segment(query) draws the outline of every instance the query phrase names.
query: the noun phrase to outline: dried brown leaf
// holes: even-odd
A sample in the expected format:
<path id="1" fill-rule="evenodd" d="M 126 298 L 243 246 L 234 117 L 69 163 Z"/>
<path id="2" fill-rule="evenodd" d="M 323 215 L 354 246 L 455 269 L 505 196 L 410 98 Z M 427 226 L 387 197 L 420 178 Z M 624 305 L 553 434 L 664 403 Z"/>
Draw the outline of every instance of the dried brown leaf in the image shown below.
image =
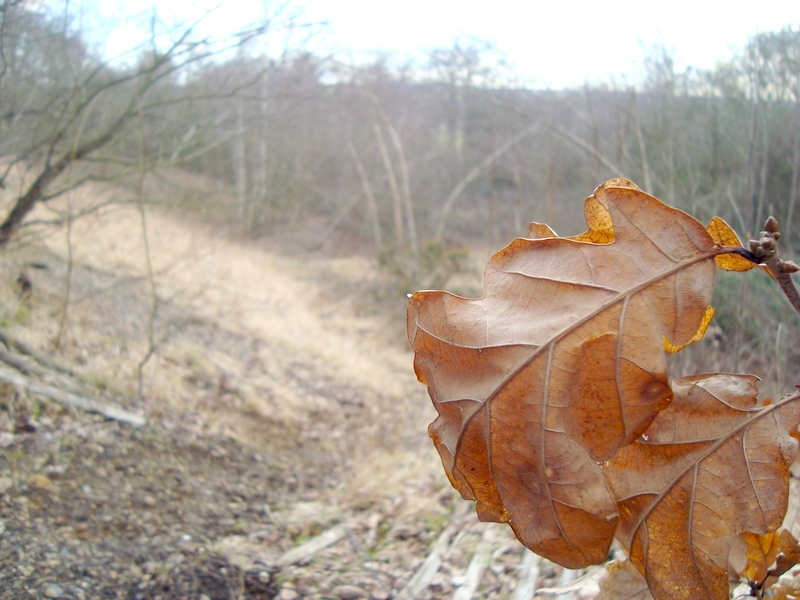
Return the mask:
<path id="1" fill-rule="evenodd" d="M 548 225 L 536 222 L 532 222 L 529 226 L 528 238 L 533 239 L 539 239 L 551 237 L 558 237 L 557 235 Z"/>
<path id="2" fill-rule="evenodd" d="M 796 539 L 788 529 L 781 530 L 764 534 L 744 533 L 734 539 L 729 558 L 729 563 L 732 581 L 742 581 L 748 583 L 752 589 L 758 593 L 776 583 L 778 578 L 800 562 L 800 548 Z"/>
<path id="3" fill-rule="evenodd" d="M 796 430 L 800 420 L 800 395 L 789 396 L 776 403 L 761 405 L 757 403 L 756 377 L 746 375 L 713 374 L 682 378 L 673 382 L 674 398 L 669 408 L 657 416 L 642 439 L 623 448 L 603 467 L 610 486 L 619 503 L 620 523 L 617 537 L 629 553 L 631 562 L 645 575 L 650 591 L 656 599 L 722 599 L 728 597 L 728 557 L 736 536 L 746 532 L 764 535 L 780 527 L 787 508 L 789 468 L 797 451 Z"/>
<path id="4" fill-rule="evenodd" d="M 775 560 L 775 564 L 770 570 L 769 574 L 770 578 L 775 577 L 779 577 L 800 563 L 800 543 L 788 529 L 783 529 L 780 531 L 779 548 L 779 553 Z M 769 578 L 766 583 L 769 585 Z"/>
<path id="5" fill-rule="evenodd" d="M 416 376 L 426 384 L 439 416 L 428 428 L 450 480 L 465 498 L 474 499 L 481 519 L 509 522 L 520 540 L 532 550 L 572 569 L 603 561 L 618 524 L 617 506 L 598 464 L 640 436 L 673 396 L 666 377 L 665 341 L 677 348 L 701 337 L 707 326 L 709 302 L 714 283 L 715 257 L 727 251 L 693 217 L 667 206 L 623 179 L 602 185 L 586 200 L 587 232 L 573 238 L 556 238 L 551 230 L 536 226 L 530 232 L 541 239 L 518 239 L 492 257 L 484 272 L 484 298 L 466 299 L 443 292 L 418 292 L 409 300 L 408 335 L 414 351 Z"/>
<path id="6" fill-rule="evenodd" d="M 704 314 L 699 326 L 694 336 L 686 342 L 680 345 L 676 345 L 664 336 L 664 348 L 666 352 L 671 354 L 676 353 L 685 348 L 689 345 L 698 341 L 703 338 L 708 328 L 712 321 L 716 311 L 713 307 L 709 306 Z M 718 256 L 714 258 L 720 258 Z"/>
<path id="7" fill-rule="evenodd" d="M 718 217 L 713 217 L 707 226 L 707 230 L 716 243 L 722 246 L 735 247 L 742 247 L 741 243 L 737 235 L 731 227 L 723 220 Z M 737 254 L 721 254 L 715 258 L 718 267 L 730 271 L 747 271 L 757 266 L 755 263 Z"/>
<path id="8" fill-rule="evenodd" d="M 729 564 L 735 575 L 735 580 L 739 579 L 759 588 L 767 578 L 768 574 L 780 551 L 780 539 L 778 531 L 764 534 L 757 534 L 749 532 L 745 532 L 734 538 L 729 556 Z"/>

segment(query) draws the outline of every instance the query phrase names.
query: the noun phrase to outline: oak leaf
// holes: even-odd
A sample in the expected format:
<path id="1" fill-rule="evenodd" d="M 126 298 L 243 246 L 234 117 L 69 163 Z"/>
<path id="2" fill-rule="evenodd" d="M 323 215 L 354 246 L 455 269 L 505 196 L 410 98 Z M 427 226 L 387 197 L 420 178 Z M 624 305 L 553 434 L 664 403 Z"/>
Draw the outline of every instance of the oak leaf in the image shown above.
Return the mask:
<path id="1" fill-rule="evenodd" d="M 415 352 L 415 372 L 427 388 L 439 415 L 428 429 L 452 484 L 466 498 L 476 500 L 479 518 L 509 523 L 522 543 L 539 554 L 572 569 L 604 561 L 619 521 L 618 506 L 600 465 L 643 434 L 674 396 L 667 379 L 665 349 L 677 350 L 702 337 L 708 324 L 717 257 L 731 253 L 727 238 L 715 238 L 698 221 L 646 194 L 626 180 L 614 180 L 600 187 L 585 202 L 588 232 L 571 238 L 558 237 L 548 226 L 532 225 L 529 238 L 519 238 L 491 258 L 484 273 L 484 297 L 470 300 L 440 291 L 419 292 L 410 297 L 407 321 L 409 340 Z"/>
<path id="2" fill-rule="evenodd" d="M 723 220 L 718 217 L 713 217 L 707 226 L 707 230 L 711 236 L 718 244 L 731 247 L 742 245 L 737 235 L 729 225 Z M 757 266 L 753 261 L 736 254 L 721 254 L 715 258 L 718 267 L 730 271 L 747 271 Z"/>
<path id="3" fill-rule="evenodd" d="M 760 598 L 764 597 L 777 598 L 797 597 L 797 591 L 790 581 L 778 581 L 778 578 L 800 562 L 800 549 L 798 542 L 788 529 L 781 530 L 760 535 L 747 532 L 738 536 L 732 545 L 729 560 L 732 587 L 740 581 L 749 583 L 753 596 Z M 606 573 L 599 583 L 599 594 L 594 596 L 594 600 L 653 600 L 645 576 L 628 560 L 615 560 L 605 565 Z M 765 589 L 769 589 L 768 595 L 764 595 Z"/>
<path id="4" fill-rule="evenodd" d="M 732 578 L 737 577 L 749 583 L 752 587 L 761 588 L 769 575 L 772 566 L 780 553 L 780 533 L 776 530 L 765 534 L 757 534 L 749 532 L 744 532 L 734 539 L 729 555 L 729 566 L 732 573 Z"/>
<path id="5" fill-rule="evenodd" d="M 739 536 L 732 545 L 729 557 L 729 564 L 733 579 L 748 583 L 751 589 L 757 594 L 763 590 L 772 587 L 781 576 L 800 562 L 800 547 L 798 541 L 788 529 L 783 529 L 763 534 L 757 534 L 746 532 Z"/>
<path id="6" fill-rule="evenodd" d="M 767 578 L 764 583 L 765 586 L 769 586 L 773 580 L 779 578 L 795 566 L 800 564 L 800 543 L 790 531 L 786 529 L 782 529 L 779 533 L 779 552 L 773 565 L 771 565 Z"/>
<path id="7" fill-rule="evenodd" d="M 796 430 L 800 420 L 800 404 L 795 394 L 775 403 L 758 404 L 756 378 L 750 375 L 713 374 L 681 378 L 672 383 L 675 395 L 669 408 L 657 416 L 642 438 L 623 448 L 604 467 L 604 472 L 619 506 L 620 520 L 617 538 L 629 554 L 631 562 L 645 575 L 650 591 L 656 599 L 715 599 L 728 597 L 728 556 L 737 536 L 744 533 L 766 534 L 779 528 L 787 509 L 789 468 L 797 452 Z M 768 570 L 777 552 L 764 568 Z"/>

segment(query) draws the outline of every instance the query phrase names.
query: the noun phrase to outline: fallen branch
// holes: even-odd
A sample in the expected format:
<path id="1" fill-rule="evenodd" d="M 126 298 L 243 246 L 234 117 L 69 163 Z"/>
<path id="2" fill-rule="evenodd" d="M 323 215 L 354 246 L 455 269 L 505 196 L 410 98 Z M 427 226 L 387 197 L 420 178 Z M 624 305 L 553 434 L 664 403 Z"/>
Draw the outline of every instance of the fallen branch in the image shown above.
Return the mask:
<path id="1" fill-rule="evenodd" d="M 49 357 L 41 355 L 27 344 L 14 337 L 4 328 L 0 328 L 0 341 L 10 349 L 14 349 L 20 353 L 30 357 L 41 365 L 70 376 L 75 376 L 74 372 L 71 368 L 60 363 Z"/>
<path id="2" fill-rule="evenodd" d="M 346 528 L 342 525 L 336 525 L 299 546 L 288 551 L 281 556 L 276 563 L 278 567 L 284 567 L 307 560 L 320 551 L 336 543 L 345 537 L 347 533 Z"/>
<path id="3" fill-rule="evenodd" d="M 0 344 L 0 361 L 4 362 L 18 371 L 26 375 L 32 374 L 37 375 L 42 375 L 45 373 L 45 369 L 21 355 L 7 350 Z"/>
<path id="4" fill-rule="evenodd" d="M 470 600 L 474 597 L 479 585 L 481 577 L 491 561 L 492 551 L 492 547 L 494 540 L 495 528 L 491 526 L 486 526 L 480 541 L 470 562 L 467 568 L 464 582 L 455 592 L 453 596 L 453 600 Z"/>
<path id="5" fill-rule="evenodd" d="M 426 589 L 430 584 L 434 576 L 438 571 L 443 561 L 443 556 L 447 551 L 450 544 L 450 540 L 460 527 L 461 522 L 460 519 L 451 522 L 443 531 L 437 539 L 432 549 L 421 566 L 413 576 L 407 585 L 396 595 L 396 600 L 412 600 L 418 597 L 420 593 Z"/>
<path id="6" fill-rule="evenodd" d="M 146 420 L 142 415 L 130 412 L 111 404 L 91 399 L 50 386 L 35 382 L 20 373 L 0 366 L 0 380 L 7 382 L 34 395 L 88 412 L 98 414 L 110 419 L 135 426 L 142 426 L 146 425 Z"/>
<path id="7" fill-rule="evenodd" d="M 570 587 L 577 579 L 577 571 L 564 568 L 561 573 L 561 576 L 559 580 L 559 586 L 562 591 L 560 595 L 562 596 L 562 600 L 576 600 L 576 592 L 580 588 Z"/>
<path id="8" fill-rule="evenodd" d="M 20 373 L 27 376 L 35 376 L 46 381 L 59 389 L 71 392 L 75 392 L 79 391 L 76 381 L 69 377 L 59 372 L 47 368 L 37 361 L 23 354 L 14 352 L 10 350 L 4 345 L 0 343 L 0 361 L 8 365 Z"/>
<path id="9" fill-rule="evenodd" d="M 562 578 L 557 587 L 544 587 L 539 589 L 537 593 L 542 595 L 553 596 L 560 596 L 564 597 L 569 594 L 573 594 L 577 592 L 581 597 L 595 597 L 599 592 L 599 583 L 607 574 L 605 567 L 599 566 L 594 566 L 589 568 L 585 574 L 578 578 L 575 578 L 576 572 L 565 569 L 562 573 Z"/>
<path id="10" fill-rule="evenodd" d="M 519 572 L 520 572 L 518 582 L 513 594 L 512 600 L 531 600 L 536 592 L 537 588 L 540 571 L 540 557 L 526 548 L 520 561 Z"/>

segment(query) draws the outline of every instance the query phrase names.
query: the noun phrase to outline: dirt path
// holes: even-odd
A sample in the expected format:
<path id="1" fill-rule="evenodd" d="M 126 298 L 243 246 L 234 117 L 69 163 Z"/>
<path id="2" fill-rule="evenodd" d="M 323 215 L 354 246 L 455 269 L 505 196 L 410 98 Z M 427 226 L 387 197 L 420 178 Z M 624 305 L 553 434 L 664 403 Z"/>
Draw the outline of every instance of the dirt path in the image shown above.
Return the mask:
<path id="1" fill-rule="evenodd" d="M 441 598 L 472 585 L 474 556 L 487 556 L 475 585 L 474 597 L 507 597 L 518 583 L 522 552 L 506 527 L 477 524 L 469 504 L 455 498 L 424 431 L 434 412 L 414 376 L 401 325 L 391 322 L 365 300 L 374 268 L 365 260 L 283 256 L 228 240 L 201 226 L 165 213 L 147 212 L 147 230 L 158 301 L 155 306 L 143 248 L 141 216 L 134 207 L 105 211 L 75 223 L 72 232 L 71 300 L 57 358 L 75 367 L 74 383 L 87 393 L 147 414 L 148 426 L 132 428 L 36 399 L 6 385 L 2 391 L 0 450 L 0 597 L 125 598 Z M 69 263 L 63 231 L 41 243 L 18 249 L 2 268 L 3 321 L 9 332 L 46 354 L 59 332 Z M 23 270 L 33 283 L 31 299 L 18 299 L 13 284 Z M 158 342 L 142 371 L 143 395 L 138 395 L 138 367 L 150 347 L 148 338 Z M 542 566 L 544 576 L 554 576 L 555 568 Z"/>

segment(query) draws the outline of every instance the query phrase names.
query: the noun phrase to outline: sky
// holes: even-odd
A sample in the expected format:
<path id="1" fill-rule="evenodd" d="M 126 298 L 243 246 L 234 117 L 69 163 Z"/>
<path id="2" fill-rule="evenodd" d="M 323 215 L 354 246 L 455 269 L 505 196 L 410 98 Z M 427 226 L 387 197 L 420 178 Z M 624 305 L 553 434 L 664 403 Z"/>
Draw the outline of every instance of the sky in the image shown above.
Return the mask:
<path id="1" fill-rule="evenodd" d="M 293 9 L 302 8 L 305 21 L 327 21 L 326 47 L 333 47 L 356 59 L 384 52 L 422 61 L 431 49 L 451 46 L 458 36 L 472 37 L 491 42 L 510 61 L 518 75 L 532 87 L 557 89 L 613 79 L 637 80 L 642 74 L 644 58 L 657 47 L 663 47 L 674 57 L 678 71 L 690 67 L 702 69 L 713 68 L 718 62 L 731 58 L 754 34 L 791 25 L 800 26 L 800 0 L 761 0 L 745 3 L 738 9 L 720 2 L 677 0 L 665 3 L 620 0 L 586 1 L 495 0 L 478 2 L 447 0 L 404 0 L 396 3 L 377 0 L 292 0 Z M 199 27 L 210 34 L 233 30 L 263 14 L 265 0 L 158 0 L 155 4 L 159 17 L 166 22 L 191 21 L 212 10 Z M 97 11 L 117 24 L 106 42 L 109 55 L 119 54 L 142 34 L 142 22 L 149 23 L 154 0 L 103 0 L 97 2 Z"/>

